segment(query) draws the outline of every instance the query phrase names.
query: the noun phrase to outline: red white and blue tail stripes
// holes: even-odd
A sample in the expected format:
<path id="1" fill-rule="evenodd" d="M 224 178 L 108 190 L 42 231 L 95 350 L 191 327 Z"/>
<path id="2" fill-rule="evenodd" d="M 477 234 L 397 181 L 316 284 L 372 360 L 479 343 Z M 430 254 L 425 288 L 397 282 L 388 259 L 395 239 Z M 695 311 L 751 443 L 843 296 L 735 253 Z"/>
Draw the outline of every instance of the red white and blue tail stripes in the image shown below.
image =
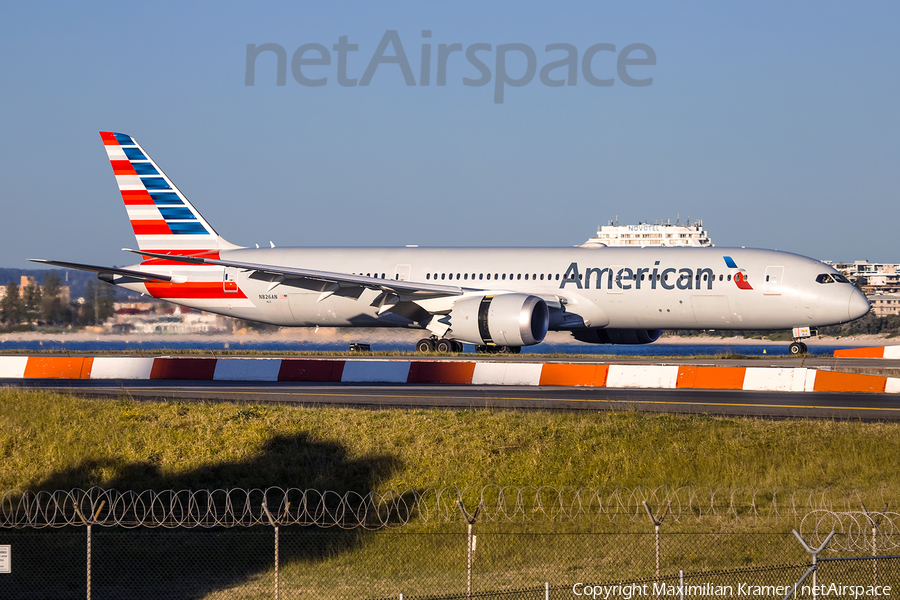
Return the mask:
<path id="1" fill-rule="evenodd" d="M 180 254 L 200 252 L 233 246 L 220 238 L 213 229 L 170 180 L 134 140 L 126 134 L 110 132 L 100 132 L 137 240 L 139 249 L 160 252 L 174 251 Z"/>

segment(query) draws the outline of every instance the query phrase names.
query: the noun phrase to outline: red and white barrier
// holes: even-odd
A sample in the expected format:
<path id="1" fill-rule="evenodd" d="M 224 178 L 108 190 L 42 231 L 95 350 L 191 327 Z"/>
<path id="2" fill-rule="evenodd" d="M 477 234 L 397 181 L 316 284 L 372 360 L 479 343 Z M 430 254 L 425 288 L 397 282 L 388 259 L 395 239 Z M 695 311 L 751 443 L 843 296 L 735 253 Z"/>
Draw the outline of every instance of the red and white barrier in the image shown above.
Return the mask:
<path id="1" fill-rule="evenodd" d="M 111 379 L 134 380 L 254 381 L 308 382 L 317 383 L 382 383 L 543 386 L 570 386 L 620 388 L 737 389 L 752 391 L 831 392 L 900 393 L 900 378 L 834 372 L 803 368 L 539 363 L 514 361 L 422 360 L 285 358 L 129 357 L 44 357 L 0 356 L 0 379 Z"/>

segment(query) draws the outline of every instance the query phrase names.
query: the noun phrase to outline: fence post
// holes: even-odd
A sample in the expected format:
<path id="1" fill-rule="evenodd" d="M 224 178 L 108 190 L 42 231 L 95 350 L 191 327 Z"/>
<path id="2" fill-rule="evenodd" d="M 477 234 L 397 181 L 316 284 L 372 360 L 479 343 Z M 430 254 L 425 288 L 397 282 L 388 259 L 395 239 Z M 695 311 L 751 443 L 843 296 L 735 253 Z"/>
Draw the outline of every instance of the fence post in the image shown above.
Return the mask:
<path id="1" fill-rule="evenodd" d="M 91 571 L 92 559 L 92 524 L 96 522 L 99 515 L 105 504 L 104 499 L 95 513 L 91 515 L 91 519 L 86 519 L 80 510 L 77 503 L 73 501 L 73 506 L 76 513 L 83 523 L 85 524 L 87 533 L 86 548 L 86 596 L 87 600 L 91 600 L 92 592 L 92 575 Z"/>
<path id="2" fill-rule="evenodd" d="M 793 533 L 808 553 L 812 555 L 812 564 L 810 568 L 800 581 L 796 583 L 792 591 L 786 596 L 785 600 L 795 593 L 797 588 L 811 571 L 813 580 L 812 585 L 812 594 L 813 600 L 816 600 L 817 594 L 816 588 L 817 584 L 817 555 L 824 550 L 837 531 L 832 530 L 825 540 L 818 549 L 814 550 L 807 544 L 796 530 L 792 530 Z"/>
<path id="3" fill-rule="evenodd" d="M 668 512 L 671 505 L 671 501 L 669 501 L 661 516 L 657 520 L 653 515 L 649 505 L 645 499 L 643 505 L 649 517 L 655 528 L 655 550 L 656 576 L 657 584 L 659 584 L 660 576 L 660 527 Z"/>
<path id="4" fill-rule="evenodd" d="M 885 503 L 880 515 L 879 515 L 877 520 L 873 519 L 863 502 L 861 503 L 862 509 L 871 527 L 872 535 L 873 576 L 873 585 L 877 586 L 878 577 L 877 568 L 877 529 L 883 519 L 888 507 L 888 503 Z"/>
<path id="5" fill-rule="evenodd" d="M 456 501 L 462 514 L 468 525 L 467 546 L 467 599 L 470 599 L 472 594 L 472 577 L 474 554 L 477 540 L 475 535 L 473 535 L 473 526 L 475 523 L 482 504 L 480 502 L 471 516 L 466 510 L 461 500 Z"/>
<path id="6" fill-rule="evenodd" d="M 281 515 L 277 520 L 273 518 L 268 508 L 265 499 L 262 504 L 262 508 L 274 530 L 274 562 L 275 596 L 275 600 L 280 600 L 279 569 L 279 526 L 282 519 Z M 290 502 L 286 502 L 284 516 L 288 513 Z"/>

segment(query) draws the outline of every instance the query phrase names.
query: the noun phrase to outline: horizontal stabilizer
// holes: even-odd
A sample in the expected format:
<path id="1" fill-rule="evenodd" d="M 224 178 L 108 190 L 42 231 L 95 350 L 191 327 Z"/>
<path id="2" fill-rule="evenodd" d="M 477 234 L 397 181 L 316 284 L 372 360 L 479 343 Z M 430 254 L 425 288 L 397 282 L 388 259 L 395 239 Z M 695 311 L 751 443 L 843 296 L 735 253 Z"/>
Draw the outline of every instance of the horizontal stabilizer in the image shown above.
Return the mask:
<path id="1" fill-rule="evenodd" d="M 79 270 L 95 272 L 99 274 L 106 273 L 123 276 L 146 281 L 153 281 L 170 282 L 173 280 L 172 276 L 149 273 L 127 269 L 90 265 L 41 259 L 28 259 L 32 262 L 40 263 Z"/>

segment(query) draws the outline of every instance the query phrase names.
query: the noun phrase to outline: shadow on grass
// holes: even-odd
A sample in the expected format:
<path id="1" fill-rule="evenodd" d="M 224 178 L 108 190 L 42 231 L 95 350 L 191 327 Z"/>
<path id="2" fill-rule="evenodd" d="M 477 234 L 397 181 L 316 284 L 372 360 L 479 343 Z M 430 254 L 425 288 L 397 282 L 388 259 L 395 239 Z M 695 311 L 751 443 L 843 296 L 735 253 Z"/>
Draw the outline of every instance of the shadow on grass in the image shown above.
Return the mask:
<path id="1" fill-rule="evenodd" d="M 200 598 L 210 595 L 242 598 L 273 597 L 275 528 L 269 526 L 197 529 L 142 528 L 130 529 L 93 526 L 92 531 L 92 588 L 97 598 L 161 597 Z M 33 488 L 37 490 L 64 490 L 85 487 L 85 482 L 96 482 L 100 473 L 113 471 L 116 476 L 102 481 L 102 488 L 122 491 L 163 490 L 265 489 L 271 486 L 335 492 L 334 500 L 350 491 L 365 495 L 398 467 L 397 458 L 383 454 L 350 459 L 341 444 L 311 440 L 307 434 L 272 437 L 257 455 L 244 462 L 230 462 L 208 465 L 177 475 L 163 474 L 153 462 L 122 463 L 111 460 L 86 461 L 72 468 L 54 473 Z M 61 530 L 0 530 L 0 544 L 12 544 L 16 568 L 0 582 L 0 597 L 84 597 L 86 581 L 86 528 L 67 527 Z M 312 569 L 324 569 L 323 563 L 357 549 L 365 543 L 366 530 L 291 526 L 279 528 L 282 534 L 279 555 L 281 568 L 306 564 Z M 320 508 L 335 510 L 335 502 Z M 269 507 L 275 514 L 279 506 Z"/>

